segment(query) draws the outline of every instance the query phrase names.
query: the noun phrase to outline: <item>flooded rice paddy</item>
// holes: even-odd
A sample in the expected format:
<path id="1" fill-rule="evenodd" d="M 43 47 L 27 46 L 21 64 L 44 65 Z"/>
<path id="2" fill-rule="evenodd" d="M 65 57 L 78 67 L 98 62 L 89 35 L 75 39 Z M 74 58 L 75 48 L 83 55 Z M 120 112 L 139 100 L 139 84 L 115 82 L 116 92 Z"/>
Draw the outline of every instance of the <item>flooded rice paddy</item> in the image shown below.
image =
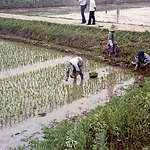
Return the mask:
<path id="1" fill-rule="evenodd" d="M 83 70 L 84 74 L 84 78 L 83 82 L 78 76 L 76 82 L 71 78 L 69 78 L 68 83 L 65 79 L 66 67 L 65 62 L 74 57 L 65 53 L 57 52 L 57 51 L 15 42 L 0 40 L 1 49 L 0 50 L 1 61 L 0 76 L 0 143 L 4 143 L 1 146 L 1 150 L 11 149 L 19 145 L 23 145 L 26 140 L 31 139 L 42 139 L 42 129 L 46 126 L 50 126 L 58 123 L 64 120 L 79 116 L 95 108 L 100 105 L 105 105 L 111 98 L 114 94 L 118 96 L 124 95 L 126 91 L 134 82 L 134 74 L 127 70 L 123 70 L 90 60 L 84 58 L 84 66 Z M 89 72 L 92 72 L 95 71 L 99 74 L 97 78 L 89 78 Z"/>
<path id="2" fill-rule="evenodd" d="M 97 23 L 98 22 L 109 22 L 125 24 L 139 25 L 150 26 L 150 2 L 147 2 L 143 3 L 135 3 L 111 4 L 107 4 L 97 5 L 97 9 L 95 14 Z M 42 8 L 30 9 L 26 9 L 10 10 L 11 13 L 15 13 L 33 16 L 42 16 L 52 18 L 65 18 L 73 20 L 81 20 L 80 7 L 78 6 L 73 6 L 69 7 L 65 6 L 67 7 L 56 7 Z M 89 5 L 88 5 L 85 12 L 86 19 L 88 20 L 89 14 Z M 8 9 L 7 12 L 9 13 Z M 0 11 L 3 12 L 5 11 Z"/>
<path id="3" fill-rule="evenodd" d="M 2 57 L 1 58 L 0 87 L 0 128 L 8 127 L 26 120 L 35 116 L 42 112 L 48 113 L 55 109 L 74 102 L 74 101 L 85 98 L 85 102 L 90 96 L 93 100 L 97 97 L 93 96 L 105 89 L 107 91 L 104 95 L 109 99 L 111 98 L 115 90 L 115 87 L 125 82 L 125 84 L 129 84 L 133 83 L 133 74 L 126 70 L 121 70 L 117 68 L 112 67 L 90 60 L 84 59 L 84 79 L 82 82 L 78 76 L 76 83 L 73 79 L 69 78 L 69 80 L 67 83 L 64 79 L 66 71 L 65 62 L 74 56 L 66 56 L 66 54 L 51 50 L 29 45 L 5 41 L 1 40 L 0 42 L 1 48 L 0 52 Z M 95 71 L 98 73 L 98 77 L 93 79 L 89 77 L 89 72 L 92 72 Z M 103 101 L 103 98 L 100 100 Z"/>

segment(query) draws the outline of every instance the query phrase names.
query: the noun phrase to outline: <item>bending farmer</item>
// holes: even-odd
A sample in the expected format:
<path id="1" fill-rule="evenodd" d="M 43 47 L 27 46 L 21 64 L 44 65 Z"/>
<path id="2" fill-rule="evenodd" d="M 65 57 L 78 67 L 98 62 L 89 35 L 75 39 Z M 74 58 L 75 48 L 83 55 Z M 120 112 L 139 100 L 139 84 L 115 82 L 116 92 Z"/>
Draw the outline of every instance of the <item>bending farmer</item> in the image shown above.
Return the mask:
<path id="1" fill-rule="evenodd" d="M 148 66 L 146 65 L 150 64 L 150 56 L 142 51 L 143 50 L 139 50 L 138 53 L 138 55 L 134 58 L 136 59 L 136 63 L 135 70 L 137 70 L 137 67 L 140 66 L 140 63 L 144 63 L 143 67 Z"/>
<path id="2" fill-rule="evenodd" d="M 83 81 L 83 72 L 82 74 L 83 61 L 81 57 L 75 57 L 73 58 L 69 61 L 67 61 L 66 66 L 67 69 L 66 74 L 66 81 L 68 81 L 69 75 L 70 74 L 70 70 L 72 70 L 72 76 L 71 74 L 72 78 L 74 78 L 75 81 L 77 77 L 79 74 L 81 78 Z"/>

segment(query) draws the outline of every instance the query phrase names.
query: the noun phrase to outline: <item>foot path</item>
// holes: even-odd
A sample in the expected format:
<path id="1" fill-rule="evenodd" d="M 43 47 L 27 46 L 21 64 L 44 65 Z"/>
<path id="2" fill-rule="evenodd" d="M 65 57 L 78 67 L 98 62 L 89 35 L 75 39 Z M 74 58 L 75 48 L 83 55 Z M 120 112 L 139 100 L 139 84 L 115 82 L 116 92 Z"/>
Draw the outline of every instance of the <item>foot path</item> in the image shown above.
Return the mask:
<path id="1" fill-rule="evenodd" d="M 58 18 L 52 18 L 37 16 L 30 16 L 20 15 L 12 14 L 0 13 L 0 17 L 3 18 L 11 18 L 25 20 L 42 21 L 50 22 L 53 23 L 66 24 L 70 24 L 79 25 L 86 26 L 86 24 L 80 24 L 81 20 L 73 20 Z M 150 26 L 143 26 L 124 24 L 116 24 L 118 28 L 118 30 L 131 31 L 143 32 L 148 31 L 150 32 Z M 91 26 L 100 27 L 98 28 L 104 29 L 108 29 L 112 23 L 98 22 L 97 21 L 96 25 L 89 25 Z"/>

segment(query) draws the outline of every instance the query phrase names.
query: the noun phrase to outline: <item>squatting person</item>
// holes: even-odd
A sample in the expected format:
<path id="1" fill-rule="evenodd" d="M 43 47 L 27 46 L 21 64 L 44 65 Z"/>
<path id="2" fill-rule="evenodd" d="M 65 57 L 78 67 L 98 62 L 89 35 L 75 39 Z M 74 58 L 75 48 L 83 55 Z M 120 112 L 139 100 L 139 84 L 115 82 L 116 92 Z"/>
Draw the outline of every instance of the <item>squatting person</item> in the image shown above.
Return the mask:
<path id="1" fill-rule="evenodd" d="M 141 50 L 139 50 L 137 56 L 135 58 L 136 62 L 135 63 L 136 67 L 135 65 L 135 70 L 137 70 L 137 68 L 141 65 L 139 64 L 144 63 L 143 67 L 148 66 L 146 65 L 150 65 L 150 56 L 148 54 Z"/>
<path id="2" fill-rule="evenodd" d="M 78 75 L 80 75 L 82 81 L 83 79 L 83 74 L 82 70 L 83 64 L 83 59 L 82 58 L 77 56 L 77 57 L 72 58 L 71 60 L 66 62 L 66 70 L 67 68 L 66 75 L 66 79 L 64 80 L 68 81 L 69 75 L 71 70 L 72 70 L 72 74 L 71 77 L 72 75 L 72 79 L 73 77 L 75 81 Z"/>

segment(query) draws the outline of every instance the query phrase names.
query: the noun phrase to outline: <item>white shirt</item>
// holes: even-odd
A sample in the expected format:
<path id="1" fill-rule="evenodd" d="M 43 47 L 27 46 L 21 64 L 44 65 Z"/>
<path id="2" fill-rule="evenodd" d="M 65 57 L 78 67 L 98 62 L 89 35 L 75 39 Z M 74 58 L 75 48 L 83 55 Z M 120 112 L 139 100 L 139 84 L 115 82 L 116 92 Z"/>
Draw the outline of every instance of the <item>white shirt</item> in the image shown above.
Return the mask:
<path id="1" fill-rule="evenodd" d="M 86 4 L 86 0 L 79 0 L 79 4 L 81 5 L 85 5 Z"/>
<path id="2" fill-rule="evenodd" d="M 95 11 L 94 7 L 95 8 L 96 7 L 95 0 L 90 0 L 90 8 L 89 6 L 90 10 L 91 11 Z"/>
<path id="3" fill-rule="evenodd" d="M 76 71 L 80 71 L 79 66 L 78 68 L 78 63 L 80 67 L 81 66 L 83 65 L 83 61 L 81 57 L 76 57 L 72 59 L 71 58 L 70 62 L 76 69 Z"/>

